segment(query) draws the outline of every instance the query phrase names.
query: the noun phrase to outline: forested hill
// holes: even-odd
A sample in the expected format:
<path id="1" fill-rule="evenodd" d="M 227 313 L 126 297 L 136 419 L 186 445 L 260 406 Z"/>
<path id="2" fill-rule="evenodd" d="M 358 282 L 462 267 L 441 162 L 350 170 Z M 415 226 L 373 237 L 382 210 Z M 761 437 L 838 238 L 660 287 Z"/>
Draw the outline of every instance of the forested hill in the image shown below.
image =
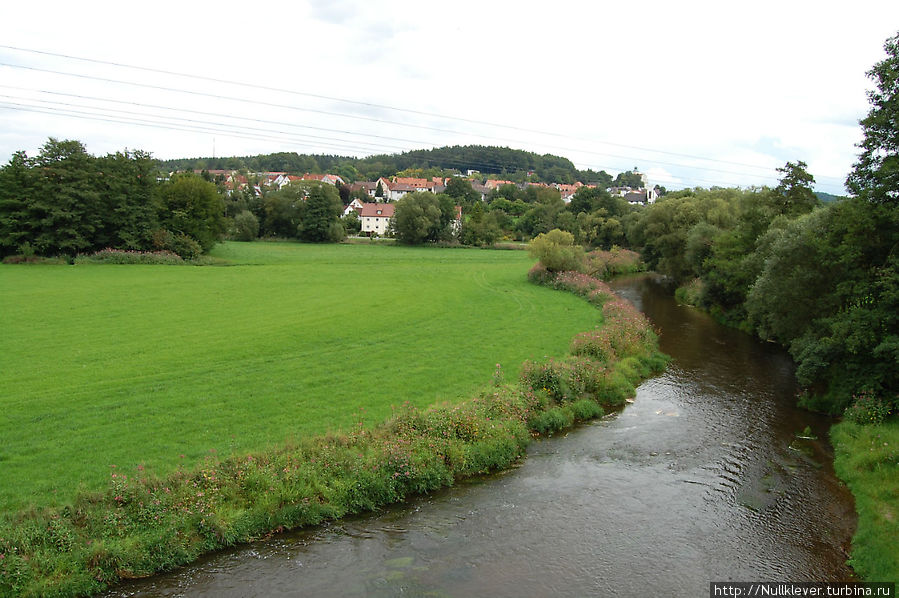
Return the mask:
<path id="1" fill-rule="evenodd" d="M 533 179 L 545 182 L 570 183 L 577 181 L 610 184 L 613 178 L 604 171 L 578 170 L 569 159 L 549 154 L 543 155 L 505 147 L 470 145 L 410 151 L 399 154 L 369 156 L 365 158 L 290 153 L 286 152 L 243 157 L 196 158 L 166 160 L 158 162 L 163 170 L 196 170 L 243 169 L 253 172 L 285 172 L 301 174 L 307 172 L 334 173 L 350 180 L 373 180 L 381 176 L 391 176 L 401 171 L 418 169 L 438 174 L 444 171 L 466 172 L 473 169 L 485 175 L 500 175 L 511 180 L 522 181 L 531 173 Z"/>

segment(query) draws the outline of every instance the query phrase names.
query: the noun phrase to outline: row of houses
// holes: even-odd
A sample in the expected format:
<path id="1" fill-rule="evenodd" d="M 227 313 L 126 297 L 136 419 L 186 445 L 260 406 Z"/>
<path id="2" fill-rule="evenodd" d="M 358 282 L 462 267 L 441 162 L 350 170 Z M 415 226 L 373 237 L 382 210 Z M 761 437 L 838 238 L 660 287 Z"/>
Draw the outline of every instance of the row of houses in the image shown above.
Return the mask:
<path id="1" fill-rule="evenodd" d="M 369 236 L 376 234 L 381 237 L 388 232 L 391 220 L 394 216 L 396 204 L 392 202 L 361 202 L 357 199 L 353 199 L 343 212 L 345 217 L 355 210 L 361 223 L 361 234 Z M 451 225 L 455 233 L 462 229 L 462 206 L 455 205 L 455 217 Z"/>
<path id="2" fill-rule="evenodd" d="M 376 201 L 390 202 L 397 201 L 409 193 L 420 192 L 440 193 L 446 190 L 450 178 L 381 177 L 374 181 L 357 182 L 350 186 L 353 191 L 361 191 Z M 339 175 L 306 173 L 302 176 L 292 175 L 285 172 L 264 172 L 251 175 L 259 183 L 252 185 L 252 191 L 258 195 L 262 194 L 263 188 L 279 190 L 290 184 L 303 181 L 317 181 L 334 185 L 345 185 L 345 181 Z M 578 190 L 583 187 L 593 188 L 597 186 L 577 182 L 573 184 L 548 183 L 530 183 L 519 184 L 506 180 L 487 179 L 483 184 L 476 180 L 466 179 L 471 185 L 473 190 L 479 194 L 482 201 L 486 201 L 490 192 L 505 185 L 514 185 L 524 189 L 529 186 L 558 189 L 564 203 L 569 203 Z M 609 188 L 609 192 L 614 196 L 622 197 L 630 203 L 637 204 L 654 203 L 658 197 L 656 190 L 648 186 L 645 176 L 642 176 L 644 184 L 642 188 L 618 187 Z M 249 187 L 249 179 L 237 171 L 219 170 L 204 171 L 223 183 L 228 190 L 245 189 Z"/>
<path id="3" fill-rule="evenodd" d="M 253 173 L 249 175 L 256 181 L 251 187 L 249 178 L 236 170 L 195 170 L 196 175 L 206 173 L 217 182 L 221 182 L 228 191 L 250 189 L 257 195 L 261 195 L 264 189 L 280 190 L 289 184 L 304 181 L 317 181 L 333 185 L 342 185 L 346 183 L 339 175 L 306 173 L 302 176 L 292 175 L 285 172 L 267 172 Z"/>

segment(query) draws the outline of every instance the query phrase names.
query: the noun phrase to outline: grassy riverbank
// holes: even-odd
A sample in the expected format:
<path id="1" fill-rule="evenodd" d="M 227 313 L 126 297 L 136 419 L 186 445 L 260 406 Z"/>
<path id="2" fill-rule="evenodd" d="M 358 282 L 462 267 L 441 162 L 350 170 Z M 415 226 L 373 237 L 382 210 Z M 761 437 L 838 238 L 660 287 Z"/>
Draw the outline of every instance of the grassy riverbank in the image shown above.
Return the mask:
<path id="1" fill-rule="evenodd" d="M 853 538 L 851 564 L 861 578 L 870 581 L 899 581 L 899 551 L 895 542 L 899 535 L 899 422 L 894 418 L 879 424 L 860 425 L 849 421 L 844 421 L 832 427 L 831 436 L 835 452 L 835 469 L 837 474 L 847 485 L 853 494 L 859 519 L 857 532 Z"/>
<path id="2" fill-rule="evenodd" d="M 492 376 L 493 384 L 469 391 L 468 398 L 423 410 L 416 406 L 443 400 L 428 394 L 407 402 L 381 425 L 365 426 L 357 410 L 344 414 L 344 431 L 319 434 L 303 433 L 253 451 L 232 449 L 224 456 L 213 453 L 160 474 L 142 465 L 107 468 L 105 490 L 82 490 L 62 504 L 7 511 L 0 523 L 0 593 L 8 596 L 87 595 L 121 579 L 150 574 L 191 561 L 203 553 L 280 531 L 371 509 L 452 483 L 457 479 L 506 467 L 520 457 L 532 433 L 549 433 L 603 413 L 602 407 L 619 405 L 634 392 L 636 382 L 665 365 L 647 321 L 627 303 L 613 299 L 604 284 L 574 274 L 554 286 L 581 294 L 602 311 L 588 309 L 592 320 L 571 343 L 571 354 L 560 359 L 526 359 L 523 364 L 497 366 L 496 359 L 487 359 L 481 383 Z M 292 247 L 259 245 L 263 263 L 290 262 Z M 573 298 L 525 283 L 522 268 L 514 279 L 536 293 L 565 305 Z M 441 261 L 459 265 L 457 254 L 473 254 L 454 250 L 427 255 L 429 268 L 438 268 Z M 459 268 L 478 287 L 496 293 L 497 289 L 469 263 Z M 446 358 L 434 384 L 450 384 L 457 374 L 458 362 Z M 500 352 L 513 336 L 505 335 L 485 349 Z M 303 427 L 302 410 L 282 426 Z M 489 261 L 496 255 L 521 255 L 516 252 L 476 252 Z M 226 246 L 221 257 L 232 257 L 244 248 Z M 185 407 L 181 416 L 205 417 Z M 519 309 L 528 309 L 521 296 L 513 297 Z M 301 395 L 303 390 L 279 397 L 281 401 Z M 253 280 L 260 285 L 277 272 Z M 96 271 L 120 267 L 89 266 Z M 213 270 L 176 268 L 185 272 Z"/>

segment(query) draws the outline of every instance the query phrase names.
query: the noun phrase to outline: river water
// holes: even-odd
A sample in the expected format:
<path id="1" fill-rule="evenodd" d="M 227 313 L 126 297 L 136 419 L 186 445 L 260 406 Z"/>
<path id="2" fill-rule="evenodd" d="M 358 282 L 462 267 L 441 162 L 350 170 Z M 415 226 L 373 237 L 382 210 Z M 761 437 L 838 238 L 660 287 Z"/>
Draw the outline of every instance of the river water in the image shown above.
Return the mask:
<path id="1" fill-rule="evenodd" d="M 716 324 L 697 310 L 676 305 L 662 281 L 646 275 L 614 283 L 617 291 L 646 313 L 660 331 L 661 349 L 674 358 L 665 374 L 641 384 L 634 402 L 619 412 L 558 437 L 534 442 L 521 466 L 495 476 L 460 485 L 366 517 L 355 518 L 220 553 L 170 574 L 130 583 L 108 595 L 118 597 L 372 596 L 523 597 L 570 596 L 708 596 L 710 581 L 841 581 L 853 578 L 844 560 L 855 521 L 852 498 L 834 477 L 827 419 L 797 409 L 791 362 L 782 350 Z M 806 425 L 820 440 L 803 438 Z"/>

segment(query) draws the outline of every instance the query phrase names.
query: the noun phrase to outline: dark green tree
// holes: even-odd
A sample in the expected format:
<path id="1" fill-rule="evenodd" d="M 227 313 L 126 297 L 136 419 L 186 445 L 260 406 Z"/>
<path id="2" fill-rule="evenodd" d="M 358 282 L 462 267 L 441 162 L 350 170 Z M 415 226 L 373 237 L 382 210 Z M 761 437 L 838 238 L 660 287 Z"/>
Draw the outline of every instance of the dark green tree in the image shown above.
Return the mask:
<path id="1" fill-rule="evenodd" d="M 98 176 L 96 182 L 103 206 L 102 226 L 96 231 L 94 245 L 98 248 L 111 247 L 136 250 L 147 249 L 150 245 L 153 230 L 158 228 L 156 209 L 153 202 L 153 195 L 157 184 L 155 163 L 148 152 L 126 150 L 97 159 Z"/>
<path id="2" fill-rule="evenodd" d="M 868 92 L 868 97 L 872 106 L 867 116 L 861 122 L 864 138 L 860 145 L 862 152 L 847 180 L 847 186 L 855 195 L 875 203 L 882 203 L 896 206 L 899 202 L 899 60 L 899 33 L 885 41 L 884 48 L 888 56 L 875 65 L 867 74 L 876 84 L 877 88 Z"/>
<path id="3" fill-rule="evenodd" d="M 251 211 L 245 210 L 234 217 L 234 239 L 240 241 L 252 241 L 257 238 L 259 231 L 259 224 L 258 219 Z"/>
<path id="4" fill-rule="evenodd" d="M 30 213 L 29 207 L 34 199 L 36 171 L 32 167 L 31 162 L 24 152 L 16 152 L 7 164 L 0 171 L 0 257 L 18 253 L 31 252 L 35 249 L 32 244 L 37 226 Z"/>
<path id="5" fill-rule="evenodd" d="M 480 194 L 474 190 L 469 181 L 458 177 L 452 177 L 449 181 L 446 186 L 444 193 L 453 198 L 456 203 L 466 207 L 471 206 L 480 201 Z"/>
<path id="6" fill-rule="evenodd" d="M 305 206 L 306 190 L 299 186 L 289 185 L 283 189 L 267 194 L 263 199 L 263 211 L 264 215 L 261 222 L 260 235 L 290 238 L 296 237 Z"/>
<path id="7" fill-rule="evenodd" d="M 29 216 L 34 226 L 33 245 L 39 254 L 47 255 L 58 254 L 71 255 L 94 248 L 95 233 L 103 227 L 104 209 L 101 195 L 96 184 L 98 172 L 95 158 L 87 153 L 81 142 L 69 140 L 61 141 L 50 138 L 32 163 L 39 175 L 35 178 L 29 208 Z"/>
<path id="8" fill-rule="evenodd" d="M 312 187 L 309 191 L 301 222 L 298 226 L 298 235 L 300 239 L 310 242 L 337 242 L 346 236 L 345 230 L 340 222 L 341 206 L 340 198 L 334 186 L 326 184 L 319 184 Z"/>
<path id="9" fill-rule="evenodd" d="M 455 209 L 450 197 L 439 196 L 426 192 L 415 192 L 407 195 L 400 199 L 396 204 L 394 216 L 391 221 L 391 229 L 394 236 L 402 243 L 415 245 L 426 242 L 450 239 L 452 235 L 450 225 L 455 217 Z"/>
<path id="10" fill-rule="evenodd" d="M 776 170 L 782 175 L 777 186 L 772 193 L 772 202 L 777 213 L 790 217 L 794 217 L 809 212 L 820 203 L 813 190 L 814 178 L 807 170 L 807 164 L 803 161 L 794 162 L 787 161 L 785 166 Z"/>
<path id="11" fill-rule="evenodd" d="M 225 205 L 214 184 L 204 180 L 202 177 L 188 173 L 175 175 L 171 180 L 164 183 L 158 188 L 158 213 L 160 225 L 173 233 L 186 235 L 198 242 L 204 252 L 208 252 L 221 238 L 226 230 Z"/>
<path id="12" fill-rule="evenodd" d="M 358 234 L 361 230 L 361 221 L 359 218 L 358 214 L 355 210 L 351 210 L 343 219 L 344 228 L 345 228 L 348 234 Z"/>

